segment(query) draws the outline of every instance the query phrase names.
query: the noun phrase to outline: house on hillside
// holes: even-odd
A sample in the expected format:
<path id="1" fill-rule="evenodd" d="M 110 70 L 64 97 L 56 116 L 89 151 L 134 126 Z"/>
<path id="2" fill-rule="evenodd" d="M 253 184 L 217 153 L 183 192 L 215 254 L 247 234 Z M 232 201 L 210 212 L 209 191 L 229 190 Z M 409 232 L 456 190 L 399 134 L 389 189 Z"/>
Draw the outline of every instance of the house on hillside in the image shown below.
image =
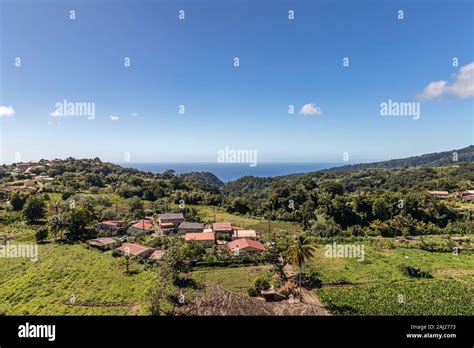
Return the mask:
<path id="1" fill-rule="evenodd" d="M 456 194 L 460 197 L 468 196 L 470 195 L 474 195 L 474 190 L 468 190 L 460 192 L 459 192 Z"/>
<path id="2" fill-rule="evenodd" d="M 183 221 L 179 226 L 178 232 L 179 234 L 194 233 L 202 233 L 207 227 L 207 225 L 203 223 L 189 222 Z"/>
<path id="3" fill-rule="evenodd" d="M 186 233 L 185 238 L 186 242 L 188 242 L 195 241 L 209 246 L 213 246 L 215 243 L 215 235 L 213 232 L 207 233 L 201 232 L 203 233 Z"/>
<path id="4" fill-rule="evenodd" d="M 462 197 L 462 200 L 468 202 L 474 201 L 474 194 L 470 195 L 466 195 Z"/>
<path id="5" fill-rule="evenodd" d="M 113 236 L 114 236 L 120 233 L 125 226 L 126 225 L 125 221 L 107 220 L 108 221 L 103 221 L 99 223 L 95 226 L 95 231 L 100 234 L 104 235 Z"/>
<path id="6" fill-rule="evenodd" d="M 149 256 L 148 260 L 150 260 L 155 261 L 160 259 L 164 256 L 165 252 L 164 250 L 156 250 Z"/>
<path id="7" fill-rule="evenodd" d="M 150 234 L 154 232 L 154 227 L 153 222 L 149 219 L 141 219 L 136 222 L 127 230 L 127 234 L 132 235 L 137 235 Z"/>
<path id="8" fill-rule="evenodd" d="M 101 237 L 103 238 L 98 238 L 87 241 L 87 246 L 97 248 L 101 250 L 105 250 L 112 249 L 112 248 L 120 246 L 121 242 L 111 238 L 107 237 Z"/>
<path id="9" fill-rule="evenodd" d="M 243 230 L 234 230 L 232 237 L 233 240 L 243 238 L 253 239 L 253 240 L 257 239 L 257 235 L 255 230 L 249 229 L 250 230 L 245 230 L 241 229 Z"/>
<path id="10" fill-rule="evenodd" d="M 160 228 L 163 232 L 165 234 L 169 233 L 177 229 L 184 220 L 184 217 L 182 213 L 166 213 L 162 214 L 159 214 L 159 216 L 158 223 Z"/>
<path id="11" fill-rule="evenodd" d="M 233 229 L 231 223 L 223 222 L 225 223 L 214 223 L 213 225 L 213 229 L 214 233 L 220 233 L 232 235 Z"/>
<path id="12" fill-rule="evenodd" d="M 250 253 L 261 253 L 265 251 L 265 248 L 263 244 L 257 241 L 246 238 L 241 238 L 243 239 L 237 239 L 228 243 L 227 246 L 229 250 L 235 254 Z"/>
<path id="13" fill-rule="evenodd" d="M 447 191 L 429 191 L 430 195 L 435 198 L 447 198 L 449 194 L 449 192 Z"/>
<path id="14" fill-rule="evenodd" d="M 127 254 L 131 256 L 139 257 L 145 259 L 149 258 L 155 251 L 155 249 L 150 247 L 138 244 L 130 243 L 125 243 L 120 247 L 116 249 L 121 255 Z"/>

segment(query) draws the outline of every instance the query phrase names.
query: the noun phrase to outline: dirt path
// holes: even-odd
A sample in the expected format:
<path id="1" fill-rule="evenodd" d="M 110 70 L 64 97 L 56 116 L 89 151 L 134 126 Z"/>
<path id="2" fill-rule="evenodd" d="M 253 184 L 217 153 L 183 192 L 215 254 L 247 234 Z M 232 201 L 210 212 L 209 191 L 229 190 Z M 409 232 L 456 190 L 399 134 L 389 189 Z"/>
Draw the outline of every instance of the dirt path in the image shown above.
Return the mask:
<path id="1" fill-rule="evenodd" d="M 301 302 L 304 303 L 316 306 L 321 308 L 321 315 L 332 315 L 324 306 L 317 295 L 316 295 L 312 292 L 306 289 L 302 288 L 301 291 Z M 285 275 L 290 276 L 296 276 L 297 273 L 294 271 L 292 266 L 288 264 L 285 267 Z"/>
<path id="2" fill-rule="evenodd" d="M 310 291 L 306 289 L 302 288 L 301 290 L 302 300 L 303 303 L 314 305 L 320 307 L 322 311 L 322 315 L 331 315 L 331 314 L 324 306 L 320 300 L 315 294 Z"/>
<path id="3" fill-rule="evenodd" d="M 140 305 L 138 304 L 134 304 L 129 310 L 127 314 L 128 315 L 137 315 L 140 309 Z"/>

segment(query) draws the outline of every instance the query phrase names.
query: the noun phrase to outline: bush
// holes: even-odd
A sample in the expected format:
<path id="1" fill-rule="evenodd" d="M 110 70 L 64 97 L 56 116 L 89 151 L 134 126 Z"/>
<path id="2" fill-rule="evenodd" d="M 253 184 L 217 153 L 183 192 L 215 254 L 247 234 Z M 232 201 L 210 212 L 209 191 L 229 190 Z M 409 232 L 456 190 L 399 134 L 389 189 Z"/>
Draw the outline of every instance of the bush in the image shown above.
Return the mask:
<path id="1" fill-rule="evenodd" d="M 15 192 L 10 198 L 10 205 L 11 205 L 13 210 L 16 211 L 21 211 L 26 201 L 25 197 L 22 196 L 19 192 Z"/>
<path id="2" fill-rule="evenodd" d="M 309 269 L 307 269 L 302 272 L 302 286 L 309 289 L 316 288 L 320 288 L 322 284 L 322 283 L 316 271 Z"/>
<path id="3" fill-rule="evenodd" d="M 23 214 L 24 212 L 26 218 L 29 222 L 33 222 L 44 217 L 45 213 L 45 203 L 43 197 L 39 196 L 30 196 L 26 201 L 24 206 L 23 209 Z"/>
<path id="4" fill-rule="evenodd" d="M 427 271 L 423 271 L 420 269 L 408 266 L 403 265 L 401 266 L 400 267 L 402 272 L 406 275 L 410 277 L 421 278 L 432 278 L 432 275 Z"/>
<path id="5" fill-rule="evenodd" d="M 40 243 L 44 242 L 44 240 L 46 240 L 48 236 L 48 229 L 43 227 L 44 228 L 40 228 L 35 234 L 35 237 L 37 242 Z"/>
<path id="6" fill-rule="evenodd" d="M 252 297 L 258 296 L 260 295 L 262 290 L 266 290 L 271 287 L 270 286 L 270 282 L 267 276 L 259 276 L 254 279 L 253 287 L 249 288 L 248 291 L 249 296 L 254 296 Z"/>
<path id="7" fill-rule="evenodd" d="M 74 195 L 74 192 L 69 190 L 65 190 L 67 191 L 62 192 L 61 198 L 63 199 L 61 200 L 67 200 L 72 196 Z"/>

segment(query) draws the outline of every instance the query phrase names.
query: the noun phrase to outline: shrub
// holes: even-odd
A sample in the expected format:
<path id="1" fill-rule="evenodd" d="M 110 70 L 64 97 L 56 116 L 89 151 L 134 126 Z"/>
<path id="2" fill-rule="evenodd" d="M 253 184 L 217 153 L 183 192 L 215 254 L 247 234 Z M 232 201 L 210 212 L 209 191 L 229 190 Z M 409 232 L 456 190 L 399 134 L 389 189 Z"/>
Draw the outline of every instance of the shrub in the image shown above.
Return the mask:
<path id="1" fill-rule="evenodd" d="M 314 270 L 310 269 L 307 269 L 302 272 L 302 283 L 303 287 L 311 289 L 314 288 L 320 288 L 322 283 L 318 275 Z"/>
<path id="2" fill-rule="evenodd" d="M 267 290 L 270 286 L 270 282 L 267 276 L 259 276 L 254 279 L 253 287 L 252 285 L 252 287 L 248 289 L 248 292 L 249 296 L 258 296 L 260 295 L 262 290 Z"/>
<path id="3" fill-rule="evenodd" d="M 25 197 L 22 196 L 19 192 L 15 192 L 10 198 L 10 205 L 11 205 L 13 210 L 16 211 L 21 211 L 26 201 Z"/>
<path id="4" fill-rule="evenodd" d="M 62 200 L 67 200 L 72 196 L 74 195 L 74 192 L 69 190 L 64 190 L 66 191 L 63 191 L 61 196 Z"/>
<path id="5" fill-rule="evenodd" d="M 432 275 L 427 271 L 423 271 L 420 269 L 404 265 L 400 266 L 402 272 L 406 275 L 410 277 L 421 278 L 432 278 Z"/>
<path id="6" fill-rule="evenodd" d="M 35 234 L 35 237 L 37 242 L 40 243 L 44 242 L 44 240 L 46 240 L 48 236 L 48 229 L 43 227 L 44 228 L 40 228 Z"/>
<path id="7" fill-rule="evenodd" d="M 23 209 L 23 214 L 24 212 L 26 218 L 29 222 L 33 222 L 44 217 L 45 213 L 45 203 L 43 198 L 39 196 L 30 196 L 26 201 L 24 206 Z"/>

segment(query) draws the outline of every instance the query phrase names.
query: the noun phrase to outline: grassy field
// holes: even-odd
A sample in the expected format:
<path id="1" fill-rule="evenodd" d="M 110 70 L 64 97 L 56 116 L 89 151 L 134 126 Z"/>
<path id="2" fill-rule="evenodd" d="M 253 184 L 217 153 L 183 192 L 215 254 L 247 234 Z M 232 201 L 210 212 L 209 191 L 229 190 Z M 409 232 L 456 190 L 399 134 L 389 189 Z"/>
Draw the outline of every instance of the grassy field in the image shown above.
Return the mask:
<path id="1" fill-rule="evenodd" d="M 463 253 L 456 255 L 449 253 L 437 253 L 425 251 L 419 249 L 395 248 L 384 248 L 378 243 L 366 243 L 365 248 L 365 258 L 362 262 L 352 258 L 330 258 L 324 256 L 324 246 L 318 246 L 316 256 L 309 267 L 317 271 L 323 283 L 323 288 L 314 290 L 324 303 L 334 314 L 348 315 L 474 315 L 474 308 L 472 298 L 474 291 L 474 258 L 473 254 Z M 404 275 L 400 268 L 401 264 L 427 271 L 433 276 L 429 279 L 418 279 Z"/>
<path id="2" fill-rule="evenodd" d="M 355 258 L 335 258 L 325 257 L 325 247 L 318 244 L 314 258 L 309 266 L 319 273 L 320 277 L 324 284 L 337 284 L 341 283 L 360 284 L 379 282 L 410 280 L 400 270 L 399 266 L 404 265 L 421 269 L 430 272 L 435 278 L 448 279 L 464 278 L 474 280 L 474 254 L 463 253 L 456 255 L 449 253 L 440 253 L 430 252 L 418 249 L 411 249 L 399 247 L 395 248 L 385 248 L 378 243 L 364 243 L 365 256 L 363 261 L 359 261 Z"/>
<path id="3" fill-rule="evenodd" d="M 191 273 L 191 277 L 199 283 L 209 285 L 220 285 L 229 290 L 238 293 L 247 294 L 247 289 L 253 285 L 253 279 L 257 276 L 266 272 L 270 269 L 270 266 L 264 265 L 260 266 L 253 266 L 229 268 L 207 268 L 198 270 Z"/>
<path id="4" fill-rule="evenodd" d="M 90 250 L 82 245 L 68 245 L 47 244 L 39 246 L 39 260 L 35 262 L 25 259 L 4 258 L 0 260 L 0 311 L 8 315 L 111 315 L 146 314 L 147 309 L 143 302 L 145 293 L 153 278 L 153 272 L 144 270 L 142 265 L 136 263 L 131 266 L 131 274 L 125 274 L 125 268 L 120 259 L 112 257 L 109 252 L 105 253 L 95 250 Z M 74 303 L 69 302 L 75 298 Z"/>
<path id="5" fill-rule="evenodd" d="M 329 310 L 335 315 L 461 315 L 470 316 L 474 315 L 474 304 L 473 300 L 474 287 L 472 282 L 467 282 L 451 280 L 418 280 L 409 282 L 389 283 L 377 283 L 347 288 L 318 289 L 316 292 Z"/>

